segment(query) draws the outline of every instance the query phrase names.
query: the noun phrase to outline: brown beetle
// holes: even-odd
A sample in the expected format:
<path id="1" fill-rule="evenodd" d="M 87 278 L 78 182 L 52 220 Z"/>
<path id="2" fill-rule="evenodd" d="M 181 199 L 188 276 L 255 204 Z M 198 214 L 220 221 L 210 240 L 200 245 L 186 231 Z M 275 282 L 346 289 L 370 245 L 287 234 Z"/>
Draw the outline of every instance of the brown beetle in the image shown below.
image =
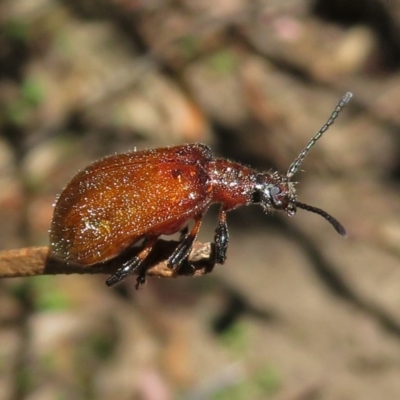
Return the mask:
<path id="1" fill-rule="evenodd" d="M 216 263 L 224 263 L 229 239 L 226 217 L 226 212 L 242 205 L 260 204 L 266 213 L 275 210 L 285 211 L 288 216 L 294 216 L 297 207 L 320 215 L 328 221 L 340 235 L 346 235 L 345 229 L 338 221 L 321 209 L 298 202 L 294 183 L 290 181 L 310 149 L 335 120 L 352 96 L 351 92 L 345 94 L 326 123 L 309 142 L 289 168 L 285 176 L 276 172 L 262 173 L 229 160 L 214 158 L 209 147 L 200 143 L 114 155 L 95 162 L 80 172 L 70 181 L 57 200 L 50 232 L 50 255 L 67 263 L 88 266 L 106 261 L 117 256 L 124 250 L 143 239 L 144 243 L 138 255 L 124 263 L 105 283 L 110 287 L 135 271 L 139 270 L 138 287 L 145 282 L 146 271 L 138 269 L 151 251 L 160 235 L 169 235 L 182 230 L 192 218 L 195 224 L 189 233 L 184 236 L 168 260 L 170 268 L 178 268 L 187 257 L 200 228 L 203 216 L 212 203 L 222 203 L 215 235 Z"/>

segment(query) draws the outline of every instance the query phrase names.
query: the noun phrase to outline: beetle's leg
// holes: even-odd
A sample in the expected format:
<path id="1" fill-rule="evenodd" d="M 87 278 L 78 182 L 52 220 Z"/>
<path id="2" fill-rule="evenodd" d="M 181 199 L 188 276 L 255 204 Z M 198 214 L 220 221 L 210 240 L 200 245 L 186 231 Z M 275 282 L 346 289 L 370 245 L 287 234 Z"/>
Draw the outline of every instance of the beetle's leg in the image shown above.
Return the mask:
<path id="1" fill-rule="evenodd" d="M 145 285 L 146 281 L 147 271 L 146 269 L 142 269 L 142 271 L 140 271 L 136 281 L 137 282 L 135 286 L 136 290 L 138 290 Z"/>
<path id="2" fill-rule="evenodd" d="M 153 237 L 148 239 L 143 248 L 136 256 L 129 260 L 123 263 L 121 267 L 112 275 L 106 280 L 106 285 L 110 287 L 119 282 L 135 271 L 147 257 L 150 253 L 154 246 L 158 238 L 159 237 Z"/>
<path id="3" fill-rule="evenodd" d="M 169 268 L 179 267 L 183 260 L 185 260 L 188 256 L 192 247 L 193 243 L 196 238 L 200 228 L 202 221 L 202 215 L 195 216 L 195 223 L 193 227 L 189 233 L 183 239 L 178 245 L 168 260 L 168 264 Z"/>
<path id="4" fill-rule="evenodd" d="M 181 241 L 185 238 L 188 233 L 189 229 L 188 230 L 188 225 L 185 226 L 185 227 L 180 230 L 179 242 L 180 241 Z"/>
<path id="5" fill-rule="evenodd" d="M 226 218 L 226 212 L 224 209 L 220 209 L 219 218 L 217 227 L 216 227 L 214 240 L 215 244 L 215 251 L 216 263 L 223 264 L 226 259 L 226 255 L 229 239 L 229 235 Z"/>

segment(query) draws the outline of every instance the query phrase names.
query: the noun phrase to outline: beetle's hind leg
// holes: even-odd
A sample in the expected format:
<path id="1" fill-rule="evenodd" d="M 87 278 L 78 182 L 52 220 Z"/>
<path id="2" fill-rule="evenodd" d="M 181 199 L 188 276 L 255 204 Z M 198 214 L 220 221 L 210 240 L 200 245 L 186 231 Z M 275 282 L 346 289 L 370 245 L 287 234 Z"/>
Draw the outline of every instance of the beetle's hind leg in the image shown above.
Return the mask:
<path id="1" fill-rule="evenodd" d="M 122 280 L 137 270 L 143 262 L 148 256 L 152 250 L 158 238 L 159 237 L 152 237 L 147 240 L 142 250 L 134 257 L 123 263 L 121 267 L 112 275 L 106 280 L 106 285 L 110 287 L 114 285 Z M 137 282 L 136 288 L 138 288 L 145 283 L 146 271 L 140 273 Z"/>
<path id="2" fill-rule="evenodd" d="M 228 246 L 229 240 L 229 235 L 226 218 L 226 210 L 221 209 L 219 214 L 219 218 L 217 227 L 215 231 L 214 244 L 215 242 L 215 259 L 216 263 L 223 264 L 226 259 L 226 254 Z"/>
<path id="3" fill-rule="evenodd" d="M 169 257 L 168 262 L 168 267 L 172 269 L 175 268 L 179 268 L 182 263 L 188 256 L 191 250 L 193 243 L 195 240 L 200 229 L 201 224 L 203 215 L 201 214 L 193 218 L 195 219 L 195 223 L 191 230 L 182 240 L 175 249 L 171 256 Z"/>

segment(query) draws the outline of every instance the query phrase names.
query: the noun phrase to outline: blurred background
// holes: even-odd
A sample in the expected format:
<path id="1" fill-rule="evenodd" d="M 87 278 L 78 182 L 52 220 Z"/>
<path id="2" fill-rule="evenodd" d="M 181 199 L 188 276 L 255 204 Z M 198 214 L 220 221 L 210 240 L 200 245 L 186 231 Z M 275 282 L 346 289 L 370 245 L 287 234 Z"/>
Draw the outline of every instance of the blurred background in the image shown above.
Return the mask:
<path id="1" fill-rule="evenodd" d="M 150 279 L 144 289 L 136 292 L 133 278 L 110 290 L 104 284 L 105 276 L 63 276 L 9 279 L 0 281 L 0 399 L 71 399 L 214 400 L 237 399 L 313 400 L 400 399 L 400 135 L 400 1 L 289 0 L 97 0 L 1 0 L 0 5 L 0 248 L 7 249 L 47 244 L 54 199 L 77 170 L 110 153 L 194 142 L 209 144 L 216 155 L 236 160 L 265 172 L 272 168 L 284 172 L 309 140 L 324 123 L 343 94 L 351 90 L 355 96 L 323 139 L 313 148 L 296 177 L 299 200 L 330 212 L 347 228 L 349 237 L 343 240 L 322 217 L 300 210 L 292 219 L 280 214 L 264 215 L 260 207 L 240 208 L 227 215 L 231 238 L 227 262 L 205 277 L 170 280 Z M 216 225 L 218 207 L 213 206 L 207 214 L 199 239 L 210 242 Z"/>

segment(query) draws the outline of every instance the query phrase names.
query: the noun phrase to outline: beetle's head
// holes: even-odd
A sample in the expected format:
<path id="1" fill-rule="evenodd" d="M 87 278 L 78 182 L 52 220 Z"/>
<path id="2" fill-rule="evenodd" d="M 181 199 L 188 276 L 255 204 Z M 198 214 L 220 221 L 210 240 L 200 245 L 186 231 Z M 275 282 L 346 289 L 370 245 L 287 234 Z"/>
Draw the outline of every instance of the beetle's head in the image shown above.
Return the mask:
<path id="1" fill-rule="evenodd" d="M 253 199 L 255 203 L 259 203 L 263 208 L 265 212 L 269 212 L 275 210 L 285 211 L 288 216 L 292 216 L 296 214 L 296 208 L 297 204 L 296 193 L 294 185 L 286 176 L 281 175 L 277 172 L 270 173 L 257 175 Z"/>
<path id="2" fill-rule="evenodd" d="M 345 105 L 350 101 L 352 94 L 347 92 L 338 104 L 328 120 L 304 148 L 290 166 L 285 176 L 276 172 L 257 175 L 253 193 L 253 202 L 258 203 L 262 206 L 265 212 L 269 212 L 273 210 L 280 210 L 285 211 L 288 216 L 294 216 L 298 207 L 299 208 L 318 214 L 328 221 L 339 234 L 346 237 L 346 232 L 343 226 L 333 217 L 321 209 L 297 201 L 295 183 L 290 181 L 293 176 L 297 171 L 299 167 L 311 148 L 316 142 L 328 129 L 333 123 Z"/>
<path id="3" fill-rule="evenodd" d="M 284 211 L 289 217 L 294 216 L 299 208 L 318 214 L 328 221 L 339 234 L 343 236 L 346 236 L 345 228 L 332 216 L 323 210 L 297 201 L 297 197 L 295 187 L 295 183 L 290 181 L 290 177 L 274 172 L 272 173 L 257 175 L 255 187 L 253 194 L 253 202 L 261 205 L 266 213 L 273 211 L 273 210 Z"/>

